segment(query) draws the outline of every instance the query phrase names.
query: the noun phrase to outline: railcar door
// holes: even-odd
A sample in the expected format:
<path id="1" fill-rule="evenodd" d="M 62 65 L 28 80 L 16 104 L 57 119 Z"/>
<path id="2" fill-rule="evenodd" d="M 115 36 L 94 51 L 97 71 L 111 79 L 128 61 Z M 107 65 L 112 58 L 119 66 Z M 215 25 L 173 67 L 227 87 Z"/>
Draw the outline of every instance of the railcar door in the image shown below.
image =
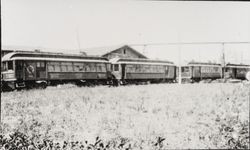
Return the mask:
<path id="1" fill-rule="evenodd" d="M 121 78 L 121 67 L 120 66 L 122 65 L 118 64 L 112 64 L 112 73 L 115 77 L 116 79 L 120 80 Z"/>
<path id="2" fill-rule="evenodd" d="M 125 78 L 125 74 L 126 74 L 125 70 L 126 64 L 121 64 L 121 70 L 122 68 L 121 72 L 122 70 L 122 80 L 126 79 Z"/>
<path id="3" fill-rule="evenodd" d="M 192 74 L 193 78 L 200 78 L 201 75 L 200 68 L 199 66 L 193 66 L 193 76 Z"/>
<path id="4" fill-rule="evenodd" d="M 17 80 L 19 80 L 23 79 L 23 75 L 25 75 L 23 73 L 24 69 L 24 65 L 22 60 L 18 60 L 15 62 L 16 68 L 16 76 Z"/>
<path id="5" fill-rule="evenodd" d="M 40 61 L 36 62 L 36 78 L 39 79 L 45 79 L 46 77 L 46 65 L 45 61 Z"/>
<path id="6" fill-rule="evenodd" d="M 236 68 L 232 68 L 232 78 L 236 78 L 237 73 L 237 69 Z"/>

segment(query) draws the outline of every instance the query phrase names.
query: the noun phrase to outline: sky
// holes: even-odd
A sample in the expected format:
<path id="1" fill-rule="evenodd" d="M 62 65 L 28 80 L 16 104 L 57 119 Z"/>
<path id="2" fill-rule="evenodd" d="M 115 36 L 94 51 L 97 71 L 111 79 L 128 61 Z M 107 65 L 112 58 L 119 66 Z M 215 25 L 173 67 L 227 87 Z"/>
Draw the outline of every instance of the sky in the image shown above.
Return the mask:
<path id="1" fill-rule="evenodd" d="M 2 44 L 5 46 L 46 48 L 50 51 L 70 53 L 78 53 L 80 49 L 125 44 L 169 43 L 170 42 L 250 42 L 250 2 L 209 2 L 163 1 L 101 0 L 100 1 L 94 0 L 90 1 L 84 0 L 2 0 L 1 18 L 2 20 Z M 222 47 L 220 44 L 214 45 L 166 45 L 134 46 L 133 48 L 143 53 L 150 58 L 155 59 L 164 59 L 176 62 L 174 63 L 191 61 L 189 60 L 220 62 Z M 227 62 L 236 63 L 245 63 L 250 64 L 250 44 L 227 44 L 224 48 Z"/>

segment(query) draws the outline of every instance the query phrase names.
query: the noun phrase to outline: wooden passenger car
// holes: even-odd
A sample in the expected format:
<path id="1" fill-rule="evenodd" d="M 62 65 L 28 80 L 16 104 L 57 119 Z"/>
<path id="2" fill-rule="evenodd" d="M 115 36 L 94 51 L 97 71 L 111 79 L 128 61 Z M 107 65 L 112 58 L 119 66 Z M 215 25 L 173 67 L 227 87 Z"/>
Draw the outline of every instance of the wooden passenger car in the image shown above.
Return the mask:
<path id="1" fill-rule="evenodd" d="M 47 84 L 68 81 L 74 81 L 85 82 L 89 81 L 100 82 L 106 82 L 109 63 L 106 58 L 98 57 L 89 57 L 78 55 L 69 55 L 57 53 L 40 53 L 32 52 L 15 52 L 5 55 L 2 59 L 3 67 L 2 78 L 3 82 L 7 83 L 9 87 L 14 88 L 24 87 L 28 86 L 39 85 L 46 86 Z"/>
<path id="2" fill-rule="evenodd" d="M 161 81 L 169 81 L 173 82 L 174 81 L 176 76 L 175 71 L 176 67 L 175 66 L 172 62 L 166 61 L 155 60 L 145 59 L 137 59 L 119 58 L 115 58 L 111 60 L 110 60 L 112 65 L 111 69 L 113 74 L 117 80 L 119 80 L 125 83 L 131 82 L 142 81 L 160 82 Z"/>
<path id="3" fill-rule="evenodd" d="M 181 67 L 181 75 L 183 80 L 189 80 L 191 82 L 199 81 L 205 79 L 217 79 L 222 78 L 222 68 L 220 64 L 209 63 L 191 62 L 192 63 L 188 63 L 188 65 L 184 66 Z"/>
<path id="4" fill-rule="evenodd" d="M 225 74 L 226 78 L 240 79 L 242 80 L 246 79 L 246 75 L 248 71 L 249 73 L 250 69 L 250 65 L 238 64 L 226 64 L 225 69 Z"/>

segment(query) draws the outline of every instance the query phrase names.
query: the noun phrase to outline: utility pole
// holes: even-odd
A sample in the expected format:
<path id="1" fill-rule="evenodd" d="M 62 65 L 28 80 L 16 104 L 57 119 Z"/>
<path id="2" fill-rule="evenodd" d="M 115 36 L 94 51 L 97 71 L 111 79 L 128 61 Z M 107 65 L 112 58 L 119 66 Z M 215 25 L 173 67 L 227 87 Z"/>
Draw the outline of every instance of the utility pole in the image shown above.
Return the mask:
<path id="1" fill-rule="evenodd" d="M 221 64 L 222 68 L 222 78 L 225 78 L 225 74 L 224 74 L 226 62 L 225 61 L 225 47 L 224 49 L 225 43 L 222 43 L 222 60 Z"/>
<path id="2" fill-rule="evenodd" d="M 180 85 L 182 80 L 181 73 L 181 44 L 178 45 L 178 51 L 179 55 L 178 59 L 179 57 L 179 63 L 178 76 L 178 80 L 179 78 L 178 82 Z"/>

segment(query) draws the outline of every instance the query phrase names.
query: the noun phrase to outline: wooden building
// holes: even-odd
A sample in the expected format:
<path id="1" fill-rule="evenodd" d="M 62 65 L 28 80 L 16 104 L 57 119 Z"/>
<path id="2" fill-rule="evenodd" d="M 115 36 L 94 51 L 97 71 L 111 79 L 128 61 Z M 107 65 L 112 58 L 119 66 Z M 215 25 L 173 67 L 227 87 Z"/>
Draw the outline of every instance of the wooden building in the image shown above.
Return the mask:
<path id="1" fill-rule="evenodd" d="M 127 45 L 118 45 L 120 46 L 106 47 L 92 48 L 88 49 L 84 49 L 81 51 L 85 53 L 89 56 L 99 56 L 104 57 L 110 59 L 117 57 L 120 58 L 138 58 L 147 59 L 147 57 L 134 49 L 131 47 Z"/>

